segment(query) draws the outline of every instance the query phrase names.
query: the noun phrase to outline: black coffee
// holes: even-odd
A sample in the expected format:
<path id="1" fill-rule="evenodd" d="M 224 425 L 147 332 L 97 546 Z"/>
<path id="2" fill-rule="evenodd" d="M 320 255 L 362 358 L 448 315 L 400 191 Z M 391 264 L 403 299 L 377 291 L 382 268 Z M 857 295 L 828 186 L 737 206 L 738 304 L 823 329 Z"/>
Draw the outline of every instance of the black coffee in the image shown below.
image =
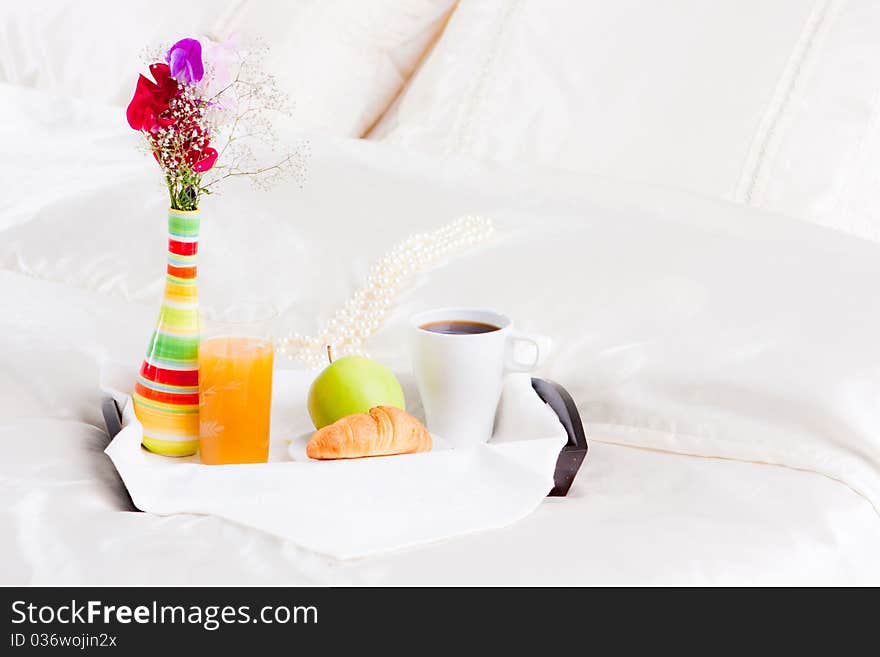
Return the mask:
<path id="1" fill-rule="evenodd" d="M 481 322 L 462 320 L 446 320 L 427 323 L 420 326 L 421 329 L 432 332 L 444 334 L 463 335 L 487 333 L 500 330 L 500 327 L 490 324 Z"/>

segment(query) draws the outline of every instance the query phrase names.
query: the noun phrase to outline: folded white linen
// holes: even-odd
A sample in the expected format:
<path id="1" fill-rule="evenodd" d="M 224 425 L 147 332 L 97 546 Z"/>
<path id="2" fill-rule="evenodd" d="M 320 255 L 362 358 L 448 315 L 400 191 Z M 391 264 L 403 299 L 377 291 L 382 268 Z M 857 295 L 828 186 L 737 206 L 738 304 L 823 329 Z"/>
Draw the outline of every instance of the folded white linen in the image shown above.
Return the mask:
<path id="1" fill-rule="evenodd" d="M 425 155 L 366 141 L 313 140 L 312 175 L 303 189 L 284 185 L 264 196 L 237 185 L 205 201 L 204 250 L 200 255 L 200 301 L 207 307 L 255 297 L 281 307 L 288 328 L 312 334 L 352 292 L 392 239 L 433 228 L 460 214 L 479 213 L 495 218 L 497 239 L 422 279 L 415 293 L 406 295 L 368 347 L 376 358 L 399 369 L 409 314 L 440 305 L 492 306 L 512 316 L 520 329 L 552 335 L 558 347 L 538 373 L 564 383 L 577 401 L 591 439 L 706 456 L 775 463 L 812 472 L 671 456 L 610 446 L 594 447 L 570 497 L 504 529 L 340 568 L 275 537 L 211 517 L 116 513 L 103 484 L 63 459 L 72 448 L 96 437 L 99 418 L 98 365 L 104 358 L 133 365 L 141 361 L 155 318 L 164 275 L 165 201 L 153 164 L 131 149 L 128 132 L 108 130 L 86 111 L 71 113 L 77 139 L 64 140 L 52 105 L 0 86 L 0 130 L 15 155 L 2 160 L 0 199 L 0 267 L 22 273 L 0 272 L 4 312 L 0 313 L 0 415 L 6 459 L 0 515 L 11 529 L 0 548 L 2 581 L 81 582 L 461 582 L 629 582 L 856 581 L 876 552 L 880 488 L 880 341 L 880 310 L 873 300 L 880 271 L 880 246 L 780 216 L 667 190 L 595 178 Z M 578 558 L 557 563 L 544 557 L 562 544 Z M 71 420 L 37 433 L 32 418 Z M 57 143 L 26 139 L 33 131 L 58 137 Z M 52 554 L 31 552 L 33 543 L 59 546 Z M 199 553 L 170 567 L 168 554 Z M 652 549 L 665 531 L 663 549 Z"/>
<path id="2" fill-rule="evenodd" d="M 205 37 L 245 45 L 254 38 L 270 47 L 263 68 L 290 97 L 294 110 L 291 121 L 278 116 L 279 127 L 316 130 L 337 135 L 360 136 L 375 122 L 401 88 L 440 29 L 455 0 L 336 0 L 327 3 L 310 0 L 130 0 L 121 3 L 116 0 L 32 0 L 0 3 L 0 82 L 87 100 L 92 104 L 109 102 L 117 106 L 116 121 L 125 124 L 123 108 L 131 99 L 139 72 L 147 75 L 147 63 L 180 37 Z"/>
<path id="3" fill-rule="evenodd" d="M 880 508 L 880 342 L 880 315 L 873 288 L 880 275 L 880 246 L 769 213 L 668 190 L 525 168 L 500 167 L 461 158 L 442 159 L 370 142 L 313 139 L 311 178 L 302 190 L 289 183 L 264 196 L 236 185 L 205 201 L 199 268 L 200 300 L 206 310 L 245 300 L 272 303 L 281 310 L 286 328 L 311 335 L 350 296 L 374 260 L 388 249 L 389 239 L 431 229 L 459 215 L 477 213 L 493 217 L 498 231 L 492 241 L 421 280 L 416 294 L 406 294 L 367 348 L 380 360 L 401 370 L 407 316 L 430 307 L 457 306 L 493 307 L 510 315 L 520 329 L 552 336 L 559 347 L 542 366 L 541 374 L 565 384 L 577 401 L 588 430 L 604 432 L 606 440 L 691 454 L 774 463 L 815 471 L 845 482 Z M 38 187 L 10 164 L 0 186 L 18 184 L 0 216 L 14 215 L 16 224 L 0 233 L 0 266 L 149 302 L 142 325 L 130 329 L 127 337 L 146 345 L 164 278 L 164 202 L 145 160 L 141 169 L 121 170 L 97 189 L 76 194 L 69 188 Z M 66 179 L 70 161 L 88 167 L 69 144 L 46 162 L 46 175 Z M 125 164 L 139 157 L 122 139 L 106 141 L 104 159 Z M 50 122 L 46 110 L 27 102 L 28 113 L 0 131 Z M 95 130 L 80 116 L 84 134 Z"/>
<path id="4" fill-rule="evenodd" d="M 155 317 L 156 307 L 0 270 L 0 292 L 7 310 L 0 314 L 0 441 L 4 454 L 0 468 L 0 582 L 7 584 L 178 585 L 255 584 L 358 585 L 469 584 L 536 585 L 559 584 L 865 584 L 880 581 L 880 520 L 868 502 L 840 482 L 814 473 L 752 463 L 680 456 L 601 443 L 609 437 L 592 426 L 590 454 L 566 499 L 547 498 L 532 514 L 509 527 L 364 559 L 342 561 L 322 556 L 266 533 L 213 516 L 134 513 L 111 460 L 102 452 L 107 443 L 100 415 L 99 365 L 103 361 L 139 363 Z M 570 371 L 562 380 L 580 398 Z"/>
<path id="5" fill-rule="evenodd" d="M 161 457 L 141 448 L 142 429 L 126 396 L 114 395 L 124 404 L 123 429 L 106 448 L 138 509 L 161 515 L 191 513 L 215 515 L 273 534 L 326 555 L 346 559 L 417 545 L 467 533 L 509 525 L 534 511 L 552 487 L 555 464 L 567 435 L 555 415 L 532 390 L 529 375 L 509 375 L 499 410 L 499 431 L 488 444 L 467 448 L 449 449 L 441 439 L 429 453 L 326 462 L 310 460 L 296 448 L 312 428 L 304 403 L 314 372 L 279 369 L 274 379 L 272 430 L 269 464 L 203 466 L 197 456 L 180 459 Z M 411 386 L 407 386 L 407 399 L 416 400 Z"/>

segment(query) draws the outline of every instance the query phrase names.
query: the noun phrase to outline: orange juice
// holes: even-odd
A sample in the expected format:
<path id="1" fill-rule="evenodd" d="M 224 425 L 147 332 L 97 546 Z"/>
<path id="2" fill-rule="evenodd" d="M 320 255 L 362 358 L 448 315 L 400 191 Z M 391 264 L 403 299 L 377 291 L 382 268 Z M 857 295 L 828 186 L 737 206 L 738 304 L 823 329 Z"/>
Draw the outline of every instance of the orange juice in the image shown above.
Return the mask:
<path id="1" fill-rule="evenodd" d="M 199 412 L 200 434 L 199 446 L 201 462 L 208 464 L 254 463 L 266 462 L 268 458 L 273 358 L 273 347 L 270 341 L 261 338 L 245 337 L 215 337 L 202 340 L 199 347 Z"/>

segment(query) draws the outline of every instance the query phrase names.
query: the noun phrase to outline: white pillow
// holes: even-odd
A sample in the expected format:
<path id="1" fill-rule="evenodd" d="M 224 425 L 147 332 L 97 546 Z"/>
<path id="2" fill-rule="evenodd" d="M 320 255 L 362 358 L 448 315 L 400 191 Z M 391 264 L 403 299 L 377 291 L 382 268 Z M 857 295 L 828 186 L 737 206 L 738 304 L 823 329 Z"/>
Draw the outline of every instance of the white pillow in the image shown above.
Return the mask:
<path id="1" fill-rule="evenodd" d="M 266 66 L 274 72 L 280 86 L 295 103 L 294 124 L 300 129 L 361 137 L 390 105 L 441 28 L 456 0 L 297 0 L 293 2 L 258 2 L 251 0 L 236 11 L 229 23 L 229 32 L 260 33 L 272 47 Z"/>
<path id="2" fill-rule="evenodd" d="M 297 130 L 327 132 L 338 135 L 361 136 L 389 105 L 442 25 L 455 0 L 297 0 L 289 1 L 224 0 L 31 0 L 19 3 L 4 3 L 0 10 L 0 81 L 103 102 L 127 104 L 133 94 L 137 73 L 146 70 L 141 56 L 145 51 L 184 36 L 206 35 L 221 39 L 233 33 L 263 39 L 271 48 L 265 66 L 295 103 L 293 123 Z"/>
<path id="3" fill-rule="evenodd" d="M 838 2 L 699 0 L 653 3 L 640 1 L 488 0 L 460 4 L 439 41 L 395 104 L 371 133 L 371 137 L 436 152 L 458 153 L 511 162 L 524 162 L 666 185 L 780 211 L 880 239 L 880 223 L 870 220 L 880 209 L 877 184 L 880 178 L 880 38 L 880 3 L 869 0 Z"/>

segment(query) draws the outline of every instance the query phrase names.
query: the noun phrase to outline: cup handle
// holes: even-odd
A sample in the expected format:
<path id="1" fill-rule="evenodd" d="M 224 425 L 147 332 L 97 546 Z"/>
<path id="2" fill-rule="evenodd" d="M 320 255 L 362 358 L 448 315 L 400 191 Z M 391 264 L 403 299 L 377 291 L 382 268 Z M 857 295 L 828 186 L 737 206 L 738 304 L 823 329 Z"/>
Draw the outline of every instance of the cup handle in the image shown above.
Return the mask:
<path id="1" fill-rule="evenodd" d="M 508 338 L 505 367 L 507 371 L 516 372 L 530 372 L 535 369 L 540 359 L 540 349 L 537 340 L 533 337 L 527 334 L 514 330 L 509 334 Z M 515 354 L 516 343 L 528 343 L 534 348 L 534 358 L 529 362 L 523 362 L 516 359 Z"/>

